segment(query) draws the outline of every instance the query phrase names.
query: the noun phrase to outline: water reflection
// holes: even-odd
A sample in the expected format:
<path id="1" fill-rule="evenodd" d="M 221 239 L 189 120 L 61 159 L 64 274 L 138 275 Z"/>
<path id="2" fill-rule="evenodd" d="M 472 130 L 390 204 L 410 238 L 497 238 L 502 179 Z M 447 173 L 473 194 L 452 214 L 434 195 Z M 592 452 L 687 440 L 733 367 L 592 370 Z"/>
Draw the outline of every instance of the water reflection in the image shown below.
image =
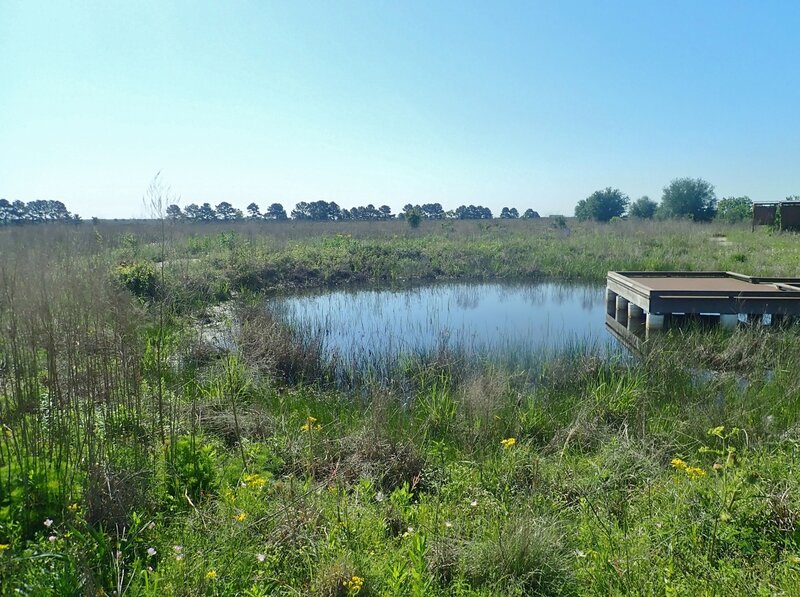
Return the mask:
<path id="1" fill-rule="evenodd" d="M 604 286 L 593 284 L 564 284 L 542 283 L 514 284 L 471 284 L 459 283 L 400 289 L 341 290 L 279 298 L 272 305 L 293 324 L 323 337 L 323 347 L 328 355 L 353 362 L 387 362 L 405 354 L 423 354 L 444 349 L 455 350 L 487 358 L 498 357 L 514 360 L 533 353 L 555 352 L 580 346 L 596 352 L 615 351 L 620 346 L 606 331 Z"/>

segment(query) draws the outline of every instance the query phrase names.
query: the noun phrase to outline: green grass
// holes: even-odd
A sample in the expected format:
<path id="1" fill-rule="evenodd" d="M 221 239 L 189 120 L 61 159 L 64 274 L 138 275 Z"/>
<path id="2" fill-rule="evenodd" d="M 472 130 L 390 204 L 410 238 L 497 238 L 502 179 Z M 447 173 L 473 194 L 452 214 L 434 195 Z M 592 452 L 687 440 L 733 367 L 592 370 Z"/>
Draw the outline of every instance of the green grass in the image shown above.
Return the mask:
<path id="1" fill-rule="evenodd" d="M 769 330 L 743 327 L 732 333 L 691 328 L 663 335 L 640 360 L 607 359 L 579 349 L 551 355 L 526 376 L 496 364 L 463 361 L 458 355 L 416 355 L 391 368 L 395 384 L 364 384 L 351 391 L 336 385 L 315 340 L 253 308 L 267 292 L 298 287 L 415 280 L 533 278 L 601 280 L 609 269 L 721 269 L 761 275 L 797 275 L 798 237 L 732 227 L 670 223 L 569 224 L 570 233 L 542 222 L 424 222 L 415 230 L 400 222 L 331 224 L 279 223 L 168 227 L 164 254 L 154 224 L 130 223 L 0 229 L 0 594 L 291 595 L 419 595 L 798 594 L 800 590 L 800 471 L 800 376 L 798 327 Z M 237 350 L 222 356 L 197 332 L 221 312 L 215 305 L 233 298 Z"/>

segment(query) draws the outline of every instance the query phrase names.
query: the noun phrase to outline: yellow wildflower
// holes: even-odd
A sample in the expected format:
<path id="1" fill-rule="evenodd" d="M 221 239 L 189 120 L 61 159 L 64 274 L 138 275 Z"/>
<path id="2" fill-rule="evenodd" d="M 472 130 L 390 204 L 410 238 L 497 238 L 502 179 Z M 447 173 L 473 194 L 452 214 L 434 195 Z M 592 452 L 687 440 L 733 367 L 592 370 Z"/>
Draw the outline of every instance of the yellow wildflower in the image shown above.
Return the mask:
<path id="1" fill-rule="evenodd" d="M 217 573 L 213 568 L 206 573 L 206 578 L 210 580 L 215 580 L 217 577 Z"/>
<path id="2" fill-rule="evenodd" d="M 243 511 L 238 514 L 237 515 L 235 518 L 238 522 L 243 522 L 247 517 L 247 516 L 246 512 Z"/>
<path id="3" fill-rule="evenodd" d="M 513 436 L 508 438 L 504 439 L 500 442 L 504 448 L 508 449 L 512 447 L 516 444 L 516 440 Z"/>
<path id="4" fill-rule="evenodd" d="M 10 544 L 0 544 L 0 552 L 10 549 Z"/>
<path id="5" fill-rule="evenodd" d="M 255 474 L 246 474 L 243 479 L 245 484 L 257 488 L 263 487 L 266 483 L 266 481 L 261 475 L 253 473 Z"/>
<path id="6" fill-rule="evenodd" d="M 359 593 L 362 588 L 364 583 L 364 578 L 355 575 L 350 579 L 343 582 L 343 586 L 348 590 L 348 593 L 354 595 Z"/>
<path id="7" fill-rule="evenodd" d="M 696 467 L 686 467 L 685 471 L 687 475 L 690 479 L 696 479 L 705 476 L 706 472 L 702 468 Z"/>
<path id="8" fill-rule="evenodd" d="M 675 468 L 681 470 L 686 470 L 687 466 L 686 462 L 679 458 L 673 458 L 671 462 L 671 465 Z"/>

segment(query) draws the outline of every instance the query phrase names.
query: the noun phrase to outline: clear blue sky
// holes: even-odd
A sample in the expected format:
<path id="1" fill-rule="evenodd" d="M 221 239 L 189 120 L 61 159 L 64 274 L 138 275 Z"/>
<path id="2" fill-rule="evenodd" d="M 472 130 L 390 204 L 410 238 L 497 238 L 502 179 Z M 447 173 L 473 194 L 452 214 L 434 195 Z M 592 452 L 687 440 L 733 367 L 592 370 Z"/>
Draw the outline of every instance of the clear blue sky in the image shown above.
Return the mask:
<path id="1" fill-rule="evenodd" d="M 775 200 L 800 191 L 800 1 L 540 2 L 171 2 L 163 1 L 43 2 L 0 0 L 0 196 L 11 200 L 58 199 L 85 217 L 141 217 L 143 191 L 158 170 L 183 203 L 228 201 L 240 207 L 325 199 L 342 205 L 389 204 L 396 211 L 405 203 L 441 202 L 447 208 L 475 202 L 498 212 L 503 205 L 571 215 L 576 202 L 599 188 L 615 185 L 634 198 L 646 194 L 658 200 L 664 185 L 677 176 L 703 177 L 716 186 L 718 196 L 748 195 L 755 200 Z"/>

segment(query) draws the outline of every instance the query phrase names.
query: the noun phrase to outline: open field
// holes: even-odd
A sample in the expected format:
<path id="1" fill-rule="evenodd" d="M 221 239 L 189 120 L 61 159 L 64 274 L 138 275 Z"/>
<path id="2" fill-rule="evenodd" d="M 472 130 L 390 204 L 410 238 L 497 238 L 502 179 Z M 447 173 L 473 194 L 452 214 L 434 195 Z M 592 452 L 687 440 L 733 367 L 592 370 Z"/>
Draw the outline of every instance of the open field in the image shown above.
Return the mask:
<path id="1" fill-rule="evenodd" d="M 732 333 L 691 329 L 665 335 L 640 360 L 604 359 L 579 346 L 549 358 L 535 371 L 522 372 L 471 362 L 452 352 L 408 356 L 390 373 L 391 383 L 336 386 L 315 338 L 288 327 L 259 306 L 266 292 L 286 289 L 367 282 L 545 278 L 601 281 L 608 270 L 731 270 L 754 275 L 797 276 L 800 252 L 797 235 L 713 224 L 625 221 L 607 225 L 568 223 L 565 229 L 546 219 L 527 221 L 426 221 L 416 230 L 403 223 L 253 223 L 182 226 L 152 222 L 100 222 L 96 225 L 7 227 L 0 234 L 0 594 L 291 595 L 371 595 L 800 594 L 800 426 L 800 335 L 796 326 L 773 330 L 742 327 Z M 223 354 L 207 343 L 206 330 L 225 325 L 235 318 L 234 349 Z"/>

